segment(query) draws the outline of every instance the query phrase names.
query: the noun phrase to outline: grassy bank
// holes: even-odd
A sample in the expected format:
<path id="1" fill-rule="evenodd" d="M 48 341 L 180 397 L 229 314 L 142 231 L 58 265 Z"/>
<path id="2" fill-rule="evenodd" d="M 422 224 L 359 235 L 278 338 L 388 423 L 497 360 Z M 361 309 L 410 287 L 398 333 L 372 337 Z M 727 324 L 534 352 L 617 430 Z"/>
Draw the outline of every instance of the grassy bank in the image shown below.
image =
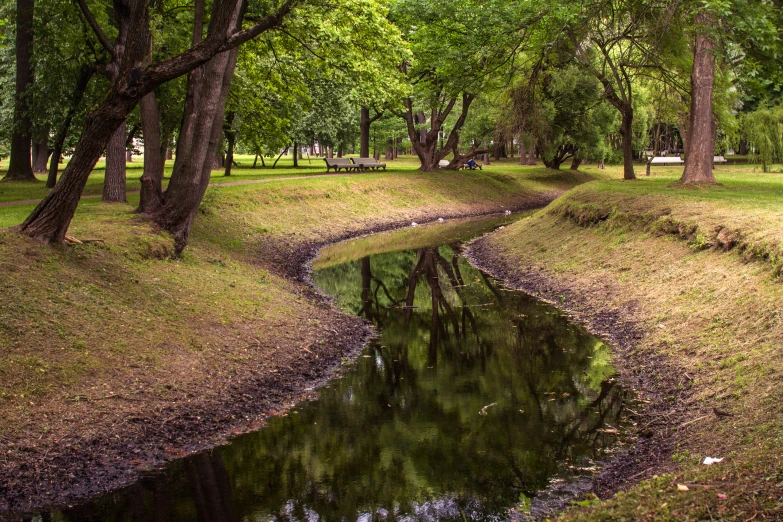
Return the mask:
<path id="1" fill-rule="evenodd" d="M 0 454 L 0 508 L 50 500 L 62 501 L 124 483 L 151 464 L 181 455 L 183 450 L 207 446 L 237 429 L 247 429 L 296 398 L 338 366 L 342 355 L 361 344 L 367 332 L 357 319 L 345 316 L 324 304 L 299 282 L 278 275 L 298 270 L 305 247 L 395 223 L 541 205 L 560 192 L 592 178 L 588 175 L 500 165 L 478 172 L 422 174 L 410 168 L 377 173 L 210 188 L 194 226 L 190 245 L 181 259 L 170 259 L 171 240 L 131 214 L 137 195 L 126 205 L 83 201 L 68 234 L 97 241 L 70 247 L 47 247 L 8 231 L 0 231 L 0 286 L 4 295 L 0 313 L 0 440 L 6 450 Z M 30 209 L 25 207 L 0 208 L 0 225 L 16 225 Z"/>
<path id="2" fill-rule="evenodd" d="M 783 386 L 783 333 L 781 268 L 783 240 L 783 174 L 763 174 L 750 167 L 731 167 L 716 173 L 723 186 L 694 190 L 673 185 L 679 174 L 675 169 L 654 171 L 654 176 L 631 183 L 606 179 L 580 186 L 535 215 L 503 229 L 476 245 L 490 265 L 525 286 L 571 309 L 586 322 L 596 324 L 599 317 L 611 317 L 614 324 L 632 324 L 641 336 L 621 349 L 626 374 L 645 382 L 654 412 L 639 415 L 639 437 L 668 441 L 663 453 L 635 463 L 637 486 L 612 498 L 566 512 L 563 520 L 748 520 L 779 519 L 783 514 Z M 702 463 L 705 456 L 725 458 L 711 467 Z"/>

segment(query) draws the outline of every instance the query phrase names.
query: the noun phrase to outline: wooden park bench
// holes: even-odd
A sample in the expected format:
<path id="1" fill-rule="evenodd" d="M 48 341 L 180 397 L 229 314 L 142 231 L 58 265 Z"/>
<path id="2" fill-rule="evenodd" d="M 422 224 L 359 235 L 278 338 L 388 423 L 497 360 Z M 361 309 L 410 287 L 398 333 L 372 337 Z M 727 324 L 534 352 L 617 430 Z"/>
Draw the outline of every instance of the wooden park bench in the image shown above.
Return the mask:
<path id="1" fill-rule="evenodd" d="M 354 164 L 347 158 L 323 158 L 327 166 L 327 173 L 332 169 L 336 172 L 340 172 L 340 169 L 345 169 L 347 173 L 347 171 L 358 171 L 363 170 L 362 166 Z"/>
<path id="2" fill-rule="evenodd" d="M 380 163 L 374 158 L 365 158 L 359 157 L 357 158 L 351 158 L 354 164 L 362 168 L 362 170 L 369 169 L 376 170 L 380 168 L 386 169 L 386 163 Z"/>

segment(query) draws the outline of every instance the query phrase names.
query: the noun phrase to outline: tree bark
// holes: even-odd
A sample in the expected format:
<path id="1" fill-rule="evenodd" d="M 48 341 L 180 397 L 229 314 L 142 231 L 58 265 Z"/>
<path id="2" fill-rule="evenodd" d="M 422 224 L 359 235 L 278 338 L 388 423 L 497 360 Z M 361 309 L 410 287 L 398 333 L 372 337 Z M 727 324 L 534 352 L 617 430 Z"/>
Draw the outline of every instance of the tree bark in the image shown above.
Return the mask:
<path id="1" fill-rule="evenodd" d="M 622 136 L 623 160 L 623 178 L 626 180 L 635 180 L 636 178 L 634 171 L 633 158 L 633 134 L 632 130 L 633 120 L 633 110 L 631 106 L 626 106 L 621 109 L 621 120 L 620 133 Z"/>
<path id="2" fill-rule="evenodd" d="M 273 13 L 261 19 L 248 29 L 238 31 L 237 16 L 244 4 L 244 0 L 222 0 L 213 2 L 213 15 L 210 20 L 210 30 L 207 39 L 183 53 L 141 69 L 149 49 L 150 26 L 147 1 L 114 2 L 114 20 L 119 29 L 117 41 L 113 45 L 108 42 L 100 29 L 92 28 L 104 46 L 110 49 L 112 59 L 106 69 L 111 71 L 109 92 L 102 101 L 88 116 L 74 156 L 68 164 L 60 181 L 16 230 L 47 243 L 62 242 L 78 205 L 81 194 L 92 170 L 103 152 L 111 136 L 143 96 L 160 85 L 189 72 L 244 42 L 280 25 L 287 14 L 295 7 L 297 0 L 287 0 Z"/>
<path id="3" fill-rule="evenodd" d="M 359 157 L 369 157 L 370 133 L 371 119 L 370 121 L 369 107 L 362 106 L 360 114 L 360 150 Z"/>
<path id="4" fill-rule="evenodd" d="M 162 200 L 162 184 L 165 162 L 162 147 L 167 146 L 162 144 L 161 139 L 160 110 L 155 91 L 152 91 L 143 97 L 139 104 L 144 144 L 144 169 L 141 181 L 141 188 L 139 204 L 136 212 L 143 213 L 149 213 L 157 211 L 160 207 Z"/>
<path id="5" fill-rule="evenodd" d="M 227 149 L 225 171 L 225 176 L 230 176 L 234 160 L 234 151 L 236 136 L 236 132 L 233 128 L 233 121 L 235 117 L 235 112 L 230 110 L 226 115 L 224 128 L 227 142 Z"/>
<path id="6" fill-rule="evenodd" d="M 95 67 L 85 67 L 80 69 L 66 116 L 58 130 L 55 136 L 54 141 L 46 187 L 51 189 L 55 186 L 65 140 L 68 134 L 72 120 L 76 113 L 89 83 L 95 72 Z"/>
<path id="7" fill-rule="evenodd" d="M 578 170 L 583 160 L 582 159 L 577 157 L 578 156 L 574 156 L 571 163 L 570 170 L 574 170 L 574 171 Z"/>
<path id="8" fill-rule="evenodd" d="M 536 146 L 532 145 L 529 151 L 529 155 L 527 164 L 530 166 L 535 166 L 537 165 L 535 157 L 535 147 Z"/>
<path id="9" fill-rule="evenodd" d="M 712 33 L 716 24 L 714 17 L 702 9 L 697 13 L 695 21 L 697 32 L 694 50 L 694 61 L 691 79 L 691 107 L 689 121 L 689 136 L 684 171 L 680 181 L 684 183 L 704 183 L 713 184 L 717 182 L 713 174 L 713 165 L 715 142 L 715 133 L 712 106 L 715 71 L 715 41 Z"/>
<path id="10" fill-rule="evenodd" d="M 186 157 L 177 156 L 176 162 L 180 164 L 180 169 L 176 164 L 168 187 L 164 195 L 164 206 L 153 216 L 153 220 L 162 228 L 173 234 L 175 251 L 179 255 L 187 244 L 192 223 L 209 183 L 213 159 L 216 155 L 222 132 L 224 114 L 231 81 L 233 77 L 238 52 L 236 48 L 215 56 L 204 66 L 203 77 L 195 89 L 198 93 L 199 109 L 192 118 L 191 153 Z"/>
<path id="11" fill-rule="evenodd" d="M 46 130 L 42 130 L 37 137 L 33 144 L 33 173 L 47 173 L 47 163 L 49 158 L 50 152 L 48 141 L 48 133 Z"/>
<path id="12" fill-rule="evenodd" d="M 526 151 L 524 143 L 524 142 L 520 137 L 519 144 L 519 165 L 527 165 Z"/>
<path id="13" fill-rule="evenodd" d="M 126 191 L 126 125 L 124 121 L 114 132 L 107 146 L 106 153 L 106 163 L 102 202 L 127 202 Z"/>
<path id="14" fill-rule="evenodd" d="M 31 154 L 31 123 L 28 91 L 33 82 L 32 56 L 33 48 L 33 24 L 34 0 L 16 0 L 16 79 L 15 86 L 14 127 L 11 139 L 10 161 L 9 168 L 4 180 L 21 181 L 37 181 L 32 169 Z"/>
<path id="15" fill-rule="evenodd" d="M 299 144 L 295 141 L 293 145 L 293 166 L 294 168 L 298 168 L 298 161 L 300 158 L 301 152 Z"/>

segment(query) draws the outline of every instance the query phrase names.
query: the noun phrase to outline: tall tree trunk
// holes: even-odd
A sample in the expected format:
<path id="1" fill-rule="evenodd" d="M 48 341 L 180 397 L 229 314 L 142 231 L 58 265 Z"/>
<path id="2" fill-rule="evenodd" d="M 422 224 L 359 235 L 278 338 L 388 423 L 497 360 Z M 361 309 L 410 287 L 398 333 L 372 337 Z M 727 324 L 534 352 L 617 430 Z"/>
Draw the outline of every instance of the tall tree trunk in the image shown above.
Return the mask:
<path id="1" fill-rule="evenodd" d="M 217 54 L 204 66 L 203 75 L 194 89 L 199 101 L 198 110 L 189 121 L 193 128 L 187 130 L 190 140 L 189 146 L 190 154 L 182 157 L 178 154 L 171 180 L 164 195 L 164 205 L 153 217 L 155 222 L 174 236 L 176 254 L 180 254 L 187 244 L 190 230 L 194 219 L 209 183 L 213 160 L 216 156 L 222 132 L 225 107 L 237 57 L 237 49 Z"/>
<path id="2" fill-rule="evenodd" d="M 37 181 L 33 173 L 31 158 L 31 124 L 28 90 L 33 82 L 32 55 L 33 49 L 33 22 L 34 0 L 16 0 L 16 71 L 14 121 L 14 127 L 11 140 L 10 161 L 8 171 L 4 179 L 18 181 Z"/>
<path id="3" fill-rule="evenodd" d="M 716 23 L 714 17 L 702 9 L 696 14 L 695 22 L 697 33 L 694 50 L 694 61 L 691 79 L 691 106 L 689 122 L 689 137 L 684 172 L 680 180 L 684 183 L 717 183 L 712 171 L 715 143 L 714 123 L 712 105 L 715 71 L 715 43 L 713 33 Z"/>
<path id="4" fill-rule="evenodd" d="M 225 170 L 225 176 L 230 176 L 234 160 L 234 151 L 236 136 L 236 132 L 233 128 L 233 123 L 235 116 L 235 112 L 230 110 L 226 115 L 224 128 L 227 142 L 227 150 Z"/>
<path id="5" fill-rule="evenodd" d="M 521 137 L 519 140 L 519 165 L 526 165 L 527 163 L 526 151 L 524 141 Z"/>
<path id="6" fill-rule="evenodd" d="M 623 160 L 623 178 L 626 180 L 635 180 L 636 178 L 634 171 L 633 158 L 633 133 L 632 129 L 633 121 L 633 109 L 629 106 L 624 106 L 621 111 L 621 120 L 620 133 L 622 136 Z"/>
<path id="7" fill-rule="evenodd" d="M 106 153 L 106 163 L 102 202 L 127 202 L 126 191 L 126 125 L 124 121 L 113 134 L 107 146 Z"/>
<path id="8" fill-rule="evenodd" d="M 66 116 L 59 128 L 54 138 L 53 148 L 46 187 L 53 188 L 56 183 L 59 164 L 61 160 L 63 147 L 73 118 L 82 100 L 88 84 L 95 72 L 95 67 L 82 67 L 79 72 Z"/>
<path id="9" fill-rule="evenodd" d="M 298 142 L 295 141 L 293 145 L 293 166 L 294 168 L 298 168 L 298 160 L 300 159 L 301 155 L 301 150 Z"/>
<path id="10" fill-rule="evenodd" d="M 384 157 L 385 160 L 392 160 L 393 158 L 393 142 L 391 138 L 387 138 L 386 145 L 386 149 Z"/>
<path id="11" fill-rule="evenodd" d="M 369 157 L 370 133 L 371 120 L 370 119 L 370 111 L 369 107 L 362 106 L 360 114 L 360 150 L 359 157 Z"/>
<path id="12" fill-rule="evenodd" d="M 164 171 L 165 159 L 162 150 L 161 136 L 160 112 L 155 91 L 152 91 L 143 97 L 139 104 L 142 129 L 144 140 L 144 170 L 141 180 L 141 188 L 138 213 L 149 213 L 157 211 L 160 207 L 162 200 L 162 183 Z"/>
<path id="13" fill-rule="evenodd" d="M 50 152 L 48 141 L 48 131 L 42 129 L 38 134 L 33 144 L 33 173 L 47 173 L 47 164 Z"/>
<path id="14" fill-rule="evenodd" d="M 530 166 L 535 166 L 537 165 L 536 161 L 535 152 L 535 145 L 531 145 L 529 152 L 528 160 L 527 164 Z"/>
<path id="15" fill-rule="evenodd" d="M 428 131 L 426 127 L 427 120 L 425 114 L 423 110 L 419 110 L 417 113 L 417 124 L 421 126 L 419 130 L 419 139 L 421 142 L 425 142 L 427 138 Z"/>

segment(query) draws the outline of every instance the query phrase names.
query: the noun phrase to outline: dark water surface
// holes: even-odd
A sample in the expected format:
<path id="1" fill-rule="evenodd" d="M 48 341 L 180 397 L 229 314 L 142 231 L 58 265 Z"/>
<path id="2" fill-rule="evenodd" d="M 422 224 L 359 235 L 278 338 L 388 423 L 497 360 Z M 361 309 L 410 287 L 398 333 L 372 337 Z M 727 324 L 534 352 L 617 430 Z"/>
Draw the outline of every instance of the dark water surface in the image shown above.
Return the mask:
<path id="1" fill-rule="evenodd" d="M 418 227 L 339 244 L 324 250 L 314 265 L 314 282 L 344 309 L 376 323 L 380 335 L 347 371 L 320 391 L 317 400 L 300 404 L 285 416 L 272 418 L 262 430 L 239 437 L 227 445 L 171 464 L 163 472 L 88 504 L 49 514 L 52 520 L 85 521 L 237 521 L 504 520 L 509 507 L 527 502 L 553 483 L 594 470 L 594 462 L 615 444 L 626 392 L 614 381 L 609 348 L 553 308 L 524 294 L 507 290 L 468 264 L 462 254 L 462 242 L 500 224 L 496 218 Z"/>

